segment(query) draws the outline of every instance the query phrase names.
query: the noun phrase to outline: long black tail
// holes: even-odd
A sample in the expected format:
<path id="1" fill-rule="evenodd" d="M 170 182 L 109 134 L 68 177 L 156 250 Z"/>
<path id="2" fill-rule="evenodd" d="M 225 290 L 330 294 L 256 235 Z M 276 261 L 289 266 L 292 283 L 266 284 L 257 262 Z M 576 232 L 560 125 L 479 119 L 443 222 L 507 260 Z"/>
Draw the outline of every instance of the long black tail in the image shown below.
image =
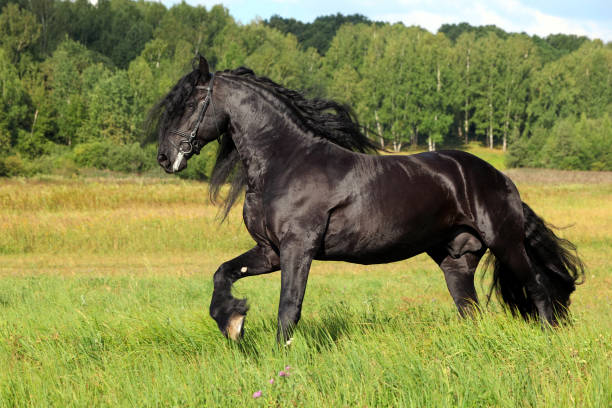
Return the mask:
<path id="1" fill-rule="evenodd" d="M 567 315 L 571 293 L 575 290 L 576 284 L 582 283 L 584 279 L 584 266 L 576 252 L 576 246 L 568 240 L 556 236 L 549 225 L 541 218 L 526 204 L 522 203 L 525 222 L 525 234 L 524 245 L 531 264 L 536 275 L 536 280 L 542 285 L 551 301 L 555 319 L 564 319 Z M 489 300 L 494 290 L 499 299 L 509 307 L 513 314 L 519 314 L 525 318 L 537 318 L 537 312 L 534 303 L 526 289 L 505 266 L 490 254 L 487 263 L 494 263 L 493 281 L 489 294 Z"/>

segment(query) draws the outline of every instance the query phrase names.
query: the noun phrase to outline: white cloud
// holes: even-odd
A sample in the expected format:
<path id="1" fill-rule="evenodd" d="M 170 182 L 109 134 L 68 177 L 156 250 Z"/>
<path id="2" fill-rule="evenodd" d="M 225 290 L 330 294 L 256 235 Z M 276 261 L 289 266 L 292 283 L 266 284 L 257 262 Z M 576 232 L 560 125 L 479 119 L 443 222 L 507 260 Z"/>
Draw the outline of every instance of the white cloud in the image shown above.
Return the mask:
<path id="1" fill-rule="evenodd" d="M 424 11 L 414 11 L 407 13 L 395 13 L 378 15 L 373 17 L 372 19 L 378 21 L 384 21 L 392 23 L 401 22 L 407 25 L 415 25 L 426 29 L 431 32 L 435 33 L 439 29 L 442 24 L 452 22 L 460 22 L 455 20 L 450 16 L 441 15 L 441 14 Z"/>
<path id="2" fill-rule="evenodd" d="M 507 31 L 514 32 L 525 32 L 542 36 L 558 33 L 583 35 L 593 38 L 599 38 L 605 41 L 612 41 L 612 25 L 607 26 L 591 20 L 581 19 L 572 19 L 550 15 L 542 12 L 532 7 L 526 6 L 515 0 L 472 1 L 460 0 L 451 2 L 447 1 L 437 2 L 433 5 L 429 2 L 421 0 L 400 0 L 397 9 L 411 9 L 404 12 L 384 13 L 372 16 L 371 19 L 393 22 L 402 22 L 407 25 L 418 25 L 434 32 L 444 23 L 454 23 L 467 22 L 473 25 L 495 25 Z"/>

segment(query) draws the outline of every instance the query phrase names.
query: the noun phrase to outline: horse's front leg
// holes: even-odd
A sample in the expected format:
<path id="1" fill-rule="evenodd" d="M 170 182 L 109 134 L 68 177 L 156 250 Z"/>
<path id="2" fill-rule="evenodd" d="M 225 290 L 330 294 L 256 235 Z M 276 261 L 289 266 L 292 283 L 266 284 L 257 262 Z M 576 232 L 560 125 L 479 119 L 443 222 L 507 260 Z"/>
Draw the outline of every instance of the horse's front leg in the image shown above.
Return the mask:
<path id="1" fill-rule="evenodd" d="M 278 343 L 287 345 L 291 343 L 293 330 L 300 319 L 302 304 L 304 296 L 309 272 L 312 261 L 317 251 L 316 240 L 311 241 L 299 239 L 290 239 L 285 241 L 281 247 L 280 264 L 281 262 L 281 290 L 278 314 L 278 322 L 277 339 Z"/>
<path id="2" fill-rule="evenodd" d="M 278 270 L 280 265 L 279 256 L 268 246 L 258 245 L 245 253 L 221 265 L 214 275 L 214 289 L 210 306 L 210 315 L 217 323 L 222 333 L 233 340 L 239 340 L 243 333 L 244 320 L 248 309 L 246 299 L 237 299 L 232 296 L 231 289 L 234 282 L 244 277 L 251 276 L 273 272 Z"/>

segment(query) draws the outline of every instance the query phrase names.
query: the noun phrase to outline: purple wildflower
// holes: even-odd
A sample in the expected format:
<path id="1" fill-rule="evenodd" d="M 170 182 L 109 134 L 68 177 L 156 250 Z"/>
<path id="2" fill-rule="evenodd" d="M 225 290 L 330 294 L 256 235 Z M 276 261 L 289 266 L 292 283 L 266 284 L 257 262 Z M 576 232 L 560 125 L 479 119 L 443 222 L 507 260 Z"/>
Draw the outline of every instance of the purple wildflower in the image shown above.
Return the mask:
<path id="1" fill-rule="evenodd" d="M 258 398 L 262 396 L 262 392 L 260 389 L 258 392 L 257 390 L 254 394 L 253 392 L 253 398 Z"/>
<path id="2" fill-rule="evenodd" d="M 269 382 L 270 384 L 274 384 L 274 379 L 270 379 Z"/>
<path id="3" fill-rule="evenodd" d="M 289 375 L 289 373 L 285 371 L 283 371 L 281 370 L 278 375 L 281 377 L 285 377 Z"/>
<path id="4" fill-rule="evenodd" d="M 285 368 L 286 371 L 289 371 L 291 368 L 288 364 Z"/>

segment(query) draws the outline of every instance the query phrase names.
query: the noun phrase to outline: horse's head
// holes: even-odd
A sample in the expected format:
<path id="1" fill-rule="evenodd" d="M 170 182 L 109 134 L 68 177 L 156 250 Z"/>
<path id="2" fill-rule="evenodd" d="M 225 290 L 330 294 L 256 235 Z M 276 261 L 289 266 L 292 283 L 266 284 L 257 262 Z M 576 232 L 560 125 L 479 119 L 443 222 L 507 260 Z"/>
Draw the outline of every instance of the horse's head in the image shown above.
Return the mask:
<path id="1" fill-rule="evenodd" d="M 158 128 L 159 143 L 157 161 L 166 172 L 171 173 L 180 171 L 187 166 L 187 160 L 195 154 L 199 154 L 201 148 L 209 142 L 219 138 L 227 125 L 227 119 L 219 106 L 214 105 L 219 102 L 213 98 L 215 81 L 214 74 L 209 73 L 208 61 L 200 55 L 198 67 L 181 79 L 173 88 L 158 104 L 156 108 L 160 113 Z"/>

